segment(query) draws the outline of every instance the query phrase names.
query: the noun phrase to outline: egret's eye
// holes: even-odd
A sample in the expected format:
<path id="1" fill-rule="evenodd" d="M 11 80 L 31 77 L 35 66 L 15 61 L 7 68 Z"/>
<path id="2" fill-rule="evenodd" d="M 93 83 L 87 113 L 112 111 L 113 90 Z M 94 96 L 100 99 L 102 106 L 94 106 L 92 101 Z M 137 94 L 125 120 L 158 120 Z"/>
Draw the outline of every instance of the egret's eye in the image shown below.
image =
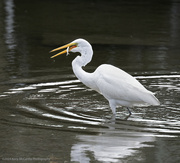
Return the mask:
<path id="1" fill-rule="evenodd" d="M 74 45 L 70 47 L 70 51 L 74 48 L 78 47 L 75 45 Z"/>

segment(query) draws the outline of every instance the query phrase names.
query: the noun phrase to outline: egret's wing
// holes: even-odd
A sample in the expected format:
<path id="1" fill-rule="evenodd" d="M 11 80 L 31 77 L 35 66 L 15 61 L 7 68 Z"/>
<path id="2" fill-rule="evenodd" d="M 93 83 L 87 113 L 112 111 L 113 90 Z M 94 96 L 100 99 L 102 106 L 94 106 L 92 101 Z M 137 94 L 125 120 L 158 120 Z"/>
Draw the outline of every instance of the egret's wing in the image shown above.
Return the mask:
<path id="1" fill-rule="evenodd" d="M 143 102 L 148 103 L 153 105 L 153 104 L 157 103 L 157 99 L 154 97 L 153 93 L 149 91 L 133 77 L 124 71 L 120 69 L 110 65 L 102 65 L 96 70 L 97 76 L 98 74 L 98 79 L 96 82 L 98 88 L 103 95 L 108 99 L 112 99 L 121 100 L 137 103 L 141 103 Z"/>

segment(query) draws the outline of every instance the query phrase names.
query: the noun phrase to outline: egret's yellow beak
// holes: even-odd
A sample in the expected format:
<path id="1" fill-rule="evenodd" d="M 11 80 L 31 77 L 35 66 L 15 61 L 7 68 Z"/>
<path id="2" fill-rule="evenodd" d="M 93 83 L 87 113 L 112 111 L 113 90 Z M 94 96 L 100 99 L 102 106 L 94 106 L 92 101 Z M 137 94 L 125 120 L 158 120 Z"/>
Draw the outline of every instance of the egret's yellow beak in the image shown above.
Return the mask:
<path id="1" fill-rule="evenodd" d="M 51 58 L 53 58 L 57 56 L 62 54 L 67 53 L 72 50 L 72 49 L 77 47 L 77 43 L 70 43 L 68 44 L 55 49 L 54 49 L 49 52 L 52 52 L 66 48 L 67 48 L 67 49 L 57 54 L 52 56 Z"/>

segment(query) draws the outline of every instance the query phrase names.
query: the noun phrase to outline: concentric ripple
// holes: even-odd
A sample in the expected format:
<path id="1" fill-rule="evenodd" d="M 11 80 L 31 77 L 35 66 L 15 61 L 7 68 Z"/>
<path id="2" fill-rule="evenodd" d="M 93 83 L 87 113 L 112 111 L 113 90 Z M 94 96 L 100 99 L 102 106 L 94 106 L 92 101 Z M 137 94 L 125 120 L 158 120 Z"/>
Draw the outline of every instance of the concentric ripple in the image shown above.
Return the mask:
<path id="1" fill-rule="evenodd" d="M 136 76 L 137 79 L 146 86 L 147 85 L 151 90 L 156 92 L 158 97 L 161 102 L 161 105 L 157 107 L 144 107 L 132 109 L 133 115 L 130 117 L 126 118 L 127 112 L 125 108 L 118 108 L 117 114 L 116 118 L 113 118 L 107 102 L 103 97 L 94 91 L 85 87 L 80 81 L 76 79 L 58 82 L 52 82 L 32 84 L 24 87 L 12 88 L 5 92 L 1 96 L 2 98 L 11 96 L 18 97 L 18 101 L 15 105 L 16 113 L 11 115 L 11 120 L 26 125 L 32 125 L 41 126 L 53 129 L 54 128 L 59 128 L 65 130 L 86 130 L 87 132 L 94 131 L 99 132 L 99 128 L 108 128 L 122 130 L 127 129 L 131 131 L 152 133 L 156 135 L 162 135 L 175 136 L 180 134 L 179 111 L 179 103 L 172 102 L 179 97 L 179 79 L 180 75 L 163 75 L 161 76 Z"/>

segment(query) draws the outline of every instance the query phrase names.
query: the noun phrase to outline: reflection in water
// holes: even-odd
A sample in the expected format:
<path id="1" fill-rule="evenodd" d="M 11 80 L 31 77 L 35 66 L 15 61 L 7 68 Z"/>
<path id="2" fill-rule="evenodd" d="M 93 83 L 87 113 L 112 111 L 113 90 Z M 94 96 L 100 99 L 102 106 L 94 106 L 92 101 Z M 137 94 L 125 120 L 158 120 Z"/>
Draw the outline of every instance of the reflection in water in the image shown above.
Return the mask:
<path id="1" fill-rule="evenodd" d="M 5 24 L 5 31 L 6 29 L 5 37 L 5 41 L 7 45 L 9 50 L 15 50 L 16 46 L 16 41 L 14 33 L 15 33 L 15 24 L 14 17 L 15 19 L 14 10 L 14 0 L 4 0 L 5 6 L 6 15 Z"/>
<path id="2" fill-rule="evenodd" d="M 82 163 L 89 162 L 92 158 L 92 154 L 94 158 L 94 160 L 104 162 L 119 162 L 120 159 L 125 158 L 129 156 L 133 157 L 133 155 L 136 156 L 136 149 L 144 147 L 151 147 L 148 142 L 152 142 L 156 140 L 154 136 L 147 133 L 130 132 L 126 131 L 119 133 L 116 132 L 116 130 L 111 130 L 113 131 L 106 132 L 100 131 L 100 133 L 102 132 L 102 134 L 99 136 L 84 135 L 80 135 L 77 137 L 78 141 L 78 143 L 73 145 L 71 151 L 71 161 L 84 162 Z"/>

